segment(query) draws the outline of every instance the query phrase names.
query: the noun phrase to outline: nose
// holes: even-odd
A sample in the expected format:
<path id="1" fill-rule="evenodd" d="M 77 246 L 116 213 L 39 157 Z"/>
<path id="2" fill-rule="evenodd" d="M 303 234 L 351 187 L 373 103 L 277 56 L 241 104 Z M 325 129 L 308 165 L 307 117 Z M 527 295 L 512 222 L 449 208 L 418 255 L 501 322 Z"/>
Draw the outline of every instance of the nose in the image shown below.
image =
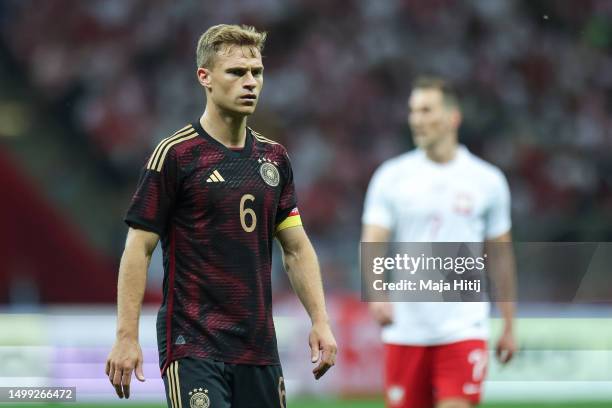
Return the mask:
<path id="1" fill-rule="evenodd" d="M 250 71 L 248 72 L 247 72 L 243 86 L 250 91 L 254 90 L 256 88 L 257 84 L 257 83 L 254 77 Z"/>

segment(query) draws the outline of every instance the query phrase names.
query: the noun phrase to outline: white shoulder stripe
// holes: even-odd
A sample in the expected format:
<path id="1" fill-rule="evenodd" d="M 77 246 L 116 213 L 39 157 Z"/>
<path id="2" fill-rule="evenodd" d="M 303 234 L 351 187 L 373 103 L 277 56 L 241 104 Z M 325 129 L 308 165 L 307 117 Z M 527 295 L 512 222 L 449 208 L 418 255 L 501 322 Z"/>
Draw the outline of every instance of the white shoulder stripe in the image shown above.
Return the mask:
<path id="1" fill-rule="evenodd" d="M 189 132 L 195 130 L 190 126 L 192 125 L 188 125 L 183 128 L 177 131 L 170 136 L 161 140 L 158 144 L 153 153 L 147 165 L 147 169 L 154 167 L 154 163 L 159 156 L 160 153 L 164 146 L 172 140 L 174 140 L 179 137 L 189 133 Z"/>
<path id="2" fill-rule="evenodd" d="M 258 141 L 271 144 L 278 144 L 278 143 L 272 140 L 265 137 L 261 134 L 257 132 L 250 128 L 252 134 Z"/>
<path id="3" fill-rule="evenodd" d="M 161 155 L 157 164 L 154 168 L 154 171 L 161 172 L 165 159 L 168 153 L 172 147 L 178 144 L 197 137 L 198 135 L 197 133 L 193 133 L 174 140 L 169 143 L 163 148 L 163 152 L 160 151 Z"/>

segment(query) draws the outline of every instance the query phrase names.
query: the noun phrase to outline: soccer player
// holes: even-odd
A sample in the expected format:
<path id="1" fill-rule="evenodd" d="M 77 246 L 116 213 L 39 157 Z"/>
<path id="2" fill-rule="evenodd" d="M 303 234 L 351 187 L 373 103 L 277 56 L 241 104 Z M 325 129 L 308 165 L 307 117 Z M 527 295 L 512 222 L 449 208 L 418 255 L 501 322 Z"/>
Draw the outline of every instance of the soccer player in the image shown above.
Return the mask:
<path id="1" fill-rule="evenodd" d="M 106 373 L 120 398 L 129 398 L 132 371 L 140 381 L 144 381 L 142 352 L 138 341 L 138 324 L 148 265 L 154 248 L 161 238 L 164 263 L 163 298 L 157 320 L 159 359 L 169 407 L 235 408 L 246 407 L 285 407 L 285 391 L 272 314 L 271 285 L 271 259 L 273 238 L 277 238 L 282 248 L 284 265 L 292 285 L 312 320 L 309 338 L 314 377 L 318 380 L 335 362 L 336 344 L 328 322 L 318 262 L 313 248 L 302 226 L 297 206 L 292 170 L 286 148 L 247 127 L 247 117 L 255 111 L 263 83 L 262 51 L 266 35 L 249 26 L 217 25 L 210 28 L 200 37 L 197 47 L 197 77 L 206 94 L 207 102 L 203 115 L 159 143 L 144 167 L 126 219 L 129 229 L 119 271 L 117 337 L 106 364 Z"/>
<path id="2" fill-rule="evenodd" d="M 409 99 L 409 121 L 416 149 L 385 162 L 375 173 L 370 183 L 365 201 L 363 217 L 362 242 L 511 242 L 510 197 L 507 181 L 499 169 L 475 156 L 458 143 L 458 129 L 462 120 L 457 96 L 443 79 L 433 78 L 419 78 L 415 83 Z M 489 304 L 485 302 L 444 303 L 424 302 L 372 302 L 369 309 L 381 327 L 385 353 L 385 394 L 387 406 L 394 408 L 467 408 L 478 404 L 487 362 L 487 323 Z M 498 302 L 505 323 L 503 333 L 496 346 L 497 356 L 505 364 L 515 351 L 512 322 L 514 311 L 513 302 Z M 508 280 L 513 285 L 513 269 Z"/>

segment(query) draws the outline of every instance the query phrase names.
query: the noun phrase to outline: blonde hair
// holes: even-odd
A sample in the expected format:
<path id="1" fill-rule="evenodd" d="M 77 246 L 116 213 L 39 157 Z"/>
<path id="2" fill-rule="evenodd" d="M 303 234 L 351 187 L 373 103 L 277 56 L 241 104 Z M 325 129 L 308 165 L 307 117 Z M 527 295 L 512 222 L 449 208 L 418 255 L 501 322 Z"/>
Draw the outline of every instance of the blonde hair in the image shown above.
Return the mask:
<path id="1" fill-rule="evenodd" d="M 223 46 L 230 45 L 246 46 L 256 48 L 261 54 L 267 36 L 267 32 L 259 32 L 253 26 L 220 24 L 211 27 L 205 32 L 200 37 L 197 44 L 196 61 L 198 68 L 204 67 L 211 68 L 214 62 L 214 58 Z"/>

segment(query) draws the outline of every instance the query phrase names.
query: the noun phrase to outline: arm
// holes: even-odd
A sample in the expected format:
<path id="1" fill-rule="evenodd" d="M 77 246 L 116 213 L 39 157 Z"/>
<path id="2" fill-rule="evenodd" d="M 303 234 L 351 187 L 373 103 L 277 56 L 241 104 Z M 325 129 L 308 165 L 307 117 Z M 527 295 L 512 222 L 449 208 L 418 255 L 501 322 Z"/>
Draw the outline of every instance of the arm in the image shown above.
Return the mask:
<path id="1" fill-rule="evenodd" d="M 379 226 L 375 225 L 365 224 L 362 230 L 361 242 L 388 242 L 390 238 L 391 233 L 389 229 Z"/>
<path id="2" fill-rule="evenodd" d="M 337 345 L 331 330 L 325 304 L 322 281 L 316 254 L 302 226 L 297 226 L 281 230 L 276 234 L 282 248 L 283 262 L 291 284 L 310 317 L 312 322 L 312 327 L 309 338 L 309 343 L 311 350 L 312 363 L 319 361 L 319 365 L 313 369 L 314 379 L 319 379 L 330 368 L 334 365 L 337 351 Z"/>
<path id="3" fill-rule="evenodd" d="M 500 311 L 503 321 L 503 328 L 501 336 L 496 345 L 496 355 L 500 362 L 505 364 L 511 360 L 516 350 L 513 323 L 515 311 L 516 282 L 515 265 L 515 261 L 510 244 L 512 240 L 510 231 L 499 236 L 485 241 L 485 249 L 487 253 L 494 253 L 495 255 L 489 259 L 495 263 L 490 267 L 495 276 L 492 279 L 494 294 L 497 299 L 496 304 Z"/>
<path id="4" fill-rule="evenodd" d="M 118 282 L 118 310 L 117 337 L 106 363 L 106 373 L 120 398 L 129 398 L 129 387 L 132 371 L 135 371 L 137 379 L 141 381 L 145 380 L 142 368 L 143 360 L 142 353 L 138 341 L 138 326 L 141 307 L 145 289 L 147 272 L 153 251 L 159 240 L 159 236 L 151 232 L 130 228 L 127 236 L 125 248 L 121 259 Z"/>
<path id="5" fill-rule="evenodd" d="M 362 243 L 373 242 L 388 242 L 390 238 L 391 232 L 389 229 L 380 226 L 369 224 L 364 224 L 363 226 L 361 240 Z M 385 326 L 393 322 L 392 305 L 387 302 L 369 302 L 369 309 L 374 318 L 381 326 Z"/>

